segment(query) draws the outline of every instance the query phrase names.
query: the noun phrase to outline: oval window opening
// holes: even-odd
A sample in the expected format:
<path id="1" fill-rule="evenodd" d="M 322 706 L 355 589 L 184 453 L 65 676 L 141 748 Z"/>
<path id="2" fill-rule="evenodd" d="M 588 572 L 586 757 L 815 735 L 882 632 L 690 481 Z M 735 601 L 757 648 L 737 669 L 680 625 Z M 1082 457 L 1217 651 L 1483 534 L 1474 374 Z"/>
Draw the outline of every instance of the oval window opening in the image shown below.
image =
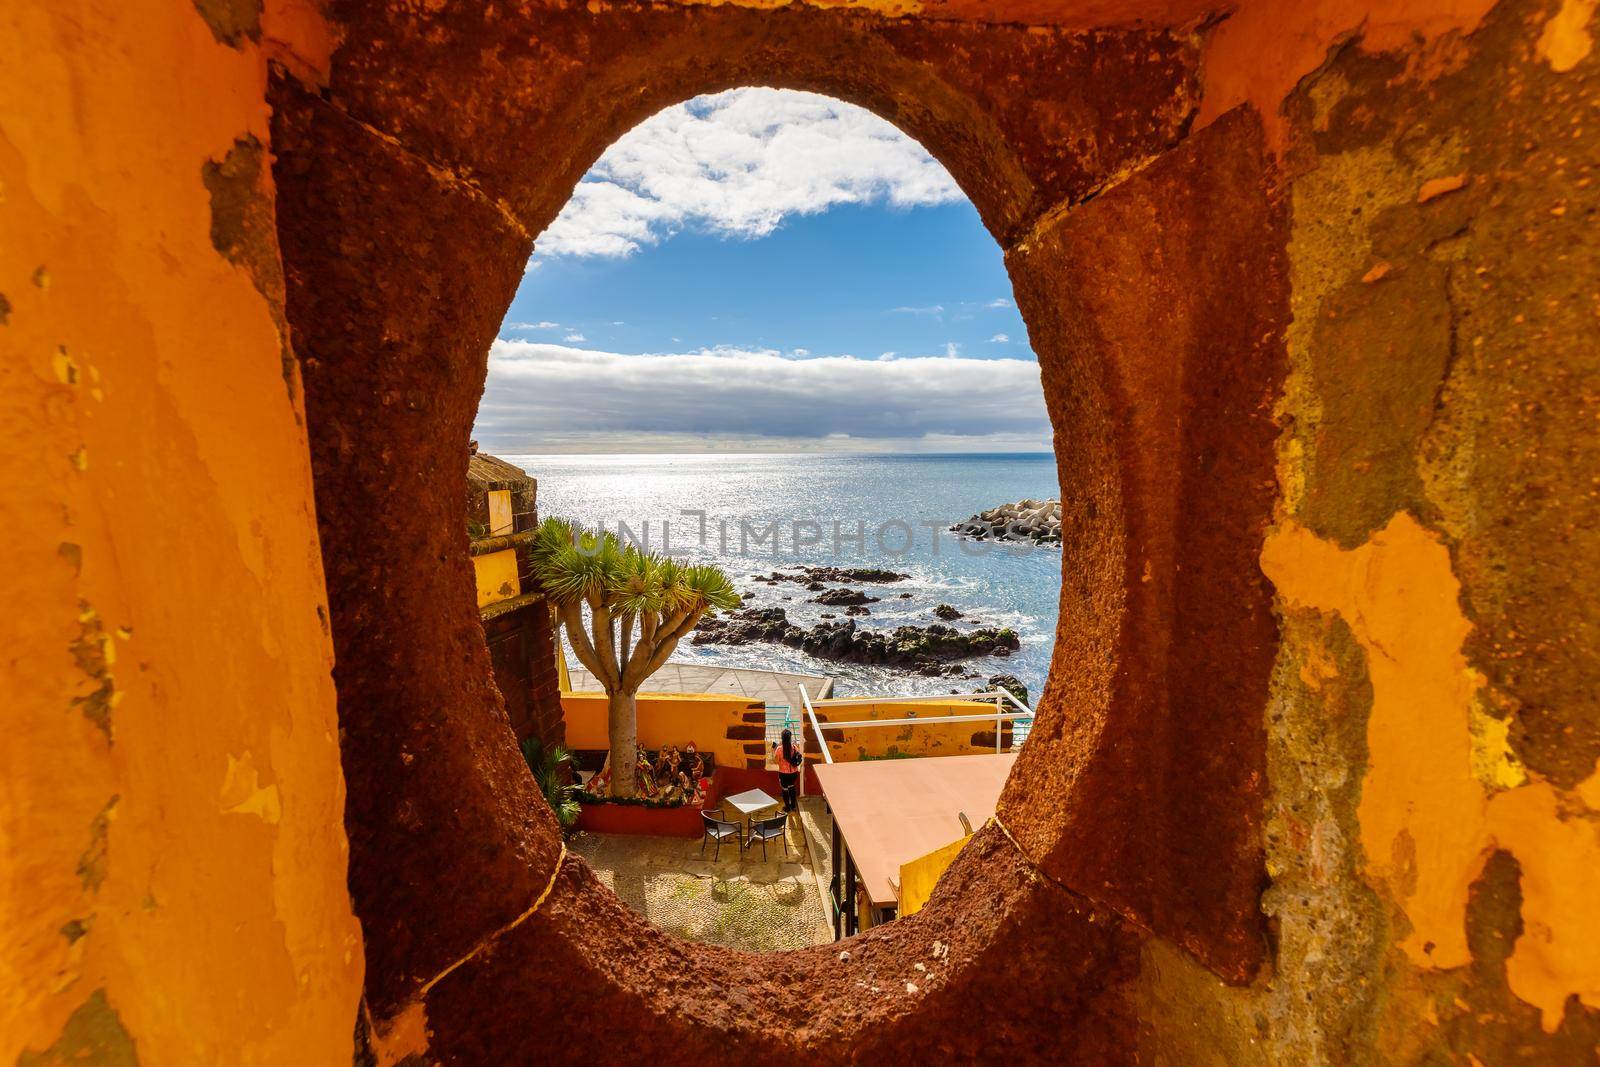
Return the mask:
<path id="1" fill-rule="evenodd" d="M 692 940 L 755 952 L 823 945 L 919 909 L 966 839 L 991 815 L 1049 669 L 1062 578 L 1056 468 L 1038 370 L 998 247 L 950 176 L 921 146 L 869 111 L 812 93 L 752 88 L 699 97 L 656 114 L 611 145 L 542 236 L 494 343 L 475 428 L 467 513 L 479 603 L 497 682 L 526 761 L 576 852 L 624 902 L 665 931 Z"/>

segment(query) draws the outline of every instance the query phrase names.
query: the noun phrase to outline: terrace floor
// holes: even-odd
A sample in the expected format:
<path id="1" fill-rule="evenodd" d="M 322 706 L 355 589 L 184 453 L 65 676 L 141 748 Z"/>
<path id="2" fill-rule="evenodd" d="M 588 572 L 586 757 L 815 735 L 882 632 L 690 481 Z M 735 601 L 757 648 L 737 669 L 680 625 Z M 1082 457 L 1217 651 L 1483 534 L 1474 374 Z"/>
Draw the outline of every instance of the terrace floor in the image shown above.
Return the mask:
<path id="1" fill-rule="evenodd" d="M 723 844 L 720 861 L 712 861 L 713 846 L 707 845 L 702 859 L 700 839 L 588 833 L 575 834 L 569 845 L 623 901 L 659 928 L 685 939 L 755 952 L 793 949 L 832 942 L 832 933 L 807 842 L 799 826 L 791 822 L 787 857 L 777 842 L 768 843 L 768 860 L 763 862 L 760 845 L 742 854 L 736 846 Z"/>

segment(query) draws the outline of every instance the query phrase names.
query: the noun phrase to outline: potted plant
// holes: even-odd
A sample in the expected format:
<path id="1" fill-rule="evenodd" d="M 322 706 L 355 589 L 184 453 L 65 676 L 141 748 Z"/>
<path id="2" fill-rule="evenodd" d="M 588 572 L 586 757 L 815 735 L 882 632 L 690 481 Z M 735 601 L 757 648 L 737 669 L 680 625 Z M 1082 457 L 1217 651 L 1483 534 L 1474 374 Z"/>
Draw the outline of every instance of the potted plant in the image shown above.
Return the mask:
<path id="1" fill-rule="evenodd" d="M 545 746 L 538 738 L 530 737 L 521 742 L 523 756 L 540 790 L 550 805 L 563 831 L 570 830 L 577 823 L 581 810 L 578 795 L 580 787 L 573 779 L 571 771 L 571 754 L 563 745 Z"/>

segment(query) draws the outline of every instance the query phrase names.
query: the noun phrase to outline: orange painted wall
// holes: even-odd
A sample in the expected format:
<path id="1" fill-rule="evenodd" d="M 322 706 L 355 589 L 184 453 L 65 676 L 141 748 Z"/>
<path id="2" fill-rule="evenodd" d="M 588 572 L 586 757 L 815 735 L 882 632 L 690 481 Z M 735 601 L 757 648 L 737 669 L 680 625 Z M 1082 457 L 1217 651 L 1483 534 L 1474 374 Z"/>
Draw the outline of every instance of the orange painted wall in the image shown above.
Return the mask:
<path id="1" fill-rule="evenodd" d="M 31 1051 L 103 1061 L 135 1050 L 141 1063 L 349 1063 L 361 981 L 360 935 L 348 904 L 334 697 L 301 404 L 278 324 L 264 85 L 269 57 L 311 80 L 326 70 L 335 42 L 312 0 L 269 0 L 264 9 L 218 1 L 89 5 L 71 0 L 14 0 L 0 8 L 0 508 L 7 549 L 0 580 L 0 1042 L 0 1064 Z M 1504 965 L 1508 989 L 1549 1031 L 1600 1001 L 1596 916 L 1600 769 L 1565 789 L 1526 771 L 1510 754 L 1504 719 L 1483 712 L 1487 683 L 1462 651 L 1475 626 L 1463 612 L 1462 580 L 1446 539 L 1405 511 L 1352 548 L 1318 536 L 1285 508 L 1260 557 L 1285 613 L 1340 620 L 1360 652 L 1372 693 L 1349 853 L 1397 920 L 1388 963 L 1399 994 L 1467 965 L 1469 897 L 1494 849 L 1518 860 L 1521 926 Z M 1365 27 L 1364 52 L 1395 50 L 1406 70 L 1445 65 L 1432 49 L 1476 28 L 1494 12 L 1487 0 L 1322 0 L 1298 5 L 1245 0 L 1207 34 L 1199 127 L 1243 102 L 1259 109 L 1272 149 L 1281 154 L 1290 131 L 1279 104 L 1344 36 Z M 1152 940 L 1149 1019 L 1256 1040 L 1297 977 L 1291 965 L 1250 991 L 1230 990 Z M 1298 321 L 1315 321 L 1318 279 L 1363 277 L 1373 264 L 1344 228 L 1324 241 L 1311 198 L 1295 210 L 1294 285 Z M 1593 68 L 1594 4 L 1568 0 L 1542 5 L 1525 27 L 1523 51 L 1577 82 Z M 704 736 L 736 766 L 744 747 L 721 736 L 749 705 L 710 706 L 674 697 L 670 713 L 640 702 L 646 744 Z M 1095 0 L 1073 17 L 1192 18 L 1210 8 L 1183 0 Z M 1363 189 L 1400 182 L 1386 152 L 1350 164 Z M 1283 675 L 1315 690 L 1335 674 L 1315 657 Z M 603 724 L 604 701 L 571 702 L 568 726 Z M 1395 996 L 1408 1030 L 1442 1004 Z M 1288 499 L 1308 474 L 1287 450 L 1279 478 Z M 836 743 L 837 759 L 876 753 L 849 736 Z M 1019 0 L 1009 14 L 1042 19 L 1050 4 Z M 1311 391 L 1286 404 L 1291 417 L 1320 410 Z M 1303 198 L 1316 176 L 1296 171 L 1287 195 Z M 1338 830 L 1319 827 L 1313 867 Z M 234 232 L 218 244 L 219 195 Z M 1323 175 L 1341 173 L 1336 152 L 1317 162 Z M 946 12 L 979 11 L 977 0 L 957 0 Z M 1292 902 L 1276 918 L 1294 927 Z"/>
<path id="2" fill-rule="evenodd" d="M 755 724 L 745 723 L 744 714 L 763 712 L 764 703 L 743 697 L 714 694 L 654 694 L 642 691 L 637 698 L 638 741 L 643 748 L 653 750 L 668 744 L 681 747 L 692 739 L 700 750 L 713 752 L 717 767 L 745 767 L 744 741 L 726 739 L 729 727 Z M 562 691 L 561 698 L 568 747 L 575 750 L 603 750 L 608 748 L 607 699 L 604 693 Z"/>
<path id="3" fill-rule="evenodd" d="M 501 551 L 472 557 L 476 581 L 477 604 L 480 608 L 521 595 L 522 590 L 518 570 L 518 561 L 515 549 L 505 549 Z"/>
<path id="4" fill-rule="evenodd" d="M 727 739 L 728 728 L 761 724 L 746 721 L 744 715 L 764 710 L 762 702 L 715 694 L 654 694 L 642 691 L 638 697 L 639 742 L 647 749 L 694 740 L 701 750 L 715 752 L 717 766 L 744 767 L 747 756 L 743 746 L 764 739 Z M 967 755 L 993 751 L 992 747 L 973 746 L 973 733 L 993 728 L 982 723 L 935 724 L 926 725 L 854 728 L 841 731 L 826 731 L 834 761 L 845 762 L 904 753 L 920 756 Z M 561 696 L 568 748 L 594 750 L 608 748 L 606 697 L 601 693 L 563 691 Z M 970 701 L 939 705 L 893 703 L 833 707 L 823 702 L 817 712 L 836 721 L 901 718 L 916 715 L 934 720 L 945 714 L 977 714 L 992 710 L 992 705 Z"/>
<path id="5" fill-rule="evenodd" d="M 842 722 L 915 717 L 929 719 L 930 723 L 887 727 L 859 727 L 836 731 L 825 730 L 833 760 L 843 762 L 907 754 L 917 756 L 943 756 L 994 753 L 994 745 L 973 745 L 973 734 L 994 730 L 993 723 L 967 722 L 940 725 L 935 722 L 941 716 L 992 713 L 993 705 L 987 702 L 955 701 L 948 704 L 898 703 L 891 701 L 868 705 L 833 705 L 823 701 L 816 705 L 817 714 L 826 721 Z"/>
<path id="6" fill-rule="evenodd" d="M 261 27 L 209 25 L 194 3 L 95 4 L 14 0 L 0 14 L 0 514 L 7 552 L 0 573 L 0 975 L 0 1063 L 13 1064 L 28 1050 L 95 1062 L 188 1063 L 350 1063 L 362 971 L 360 936 L 346 892 L 343 796 L 322 577 L 297 377 L 286 374 L 273 290 L 276 266 L 264 92 L 267 52 L 312 71 L 332 42 L 305 4 L 270 4 Z M 214 241 L 213 194 L 224 202 L 227 257 Z"/>

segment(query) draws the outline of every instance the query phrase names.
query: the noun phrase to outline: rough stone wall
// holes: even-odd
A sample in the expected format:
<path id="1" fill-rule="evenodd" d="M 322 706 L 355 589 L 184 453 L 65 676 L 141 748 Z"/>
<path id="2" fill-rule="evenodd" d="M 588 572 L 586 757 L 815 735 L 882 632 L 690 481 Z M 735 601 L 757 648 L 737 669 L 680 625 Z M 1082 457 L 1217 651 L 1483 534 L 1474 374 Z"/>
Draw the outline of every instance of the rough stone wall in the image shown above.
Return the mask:
<path id="1" fill-rule="evenodd" d="M 18 0 L 0 10 L 0 544 L 0 1047 L 0 1063 L 348 1063 L 364 962 L 347 890 L 331 654 L 297 367 L 286 355 L 264 88 L 269 52 L 310 71 L 331 46 L 325 27 L 286 5 L 160 3 L 94 5 Z"/>
<path id="2" fill-rule="evenodd" d="M 309 0 L 164 3 L 128 15 L 25 0 L 8 11 L 0 88 L 0 211 L 8 236 L 0 278 L 5 460 L 0 517 L 20 545 L 4 580 L 8 746 L 0 749 L 0 839 L 8 880 L 0 924 L 0 1058 L 261 1062 L 348 1059 L 365 948 L 362 1060 L 636 1059 L 668 1047 L 703 1062 L 973 1059 L 1264 1063 L 1593 1061 L 1600 1038 L 1600 726 L 1595 601 L 1600 323 L 1594 219 L 1600 65 L 1593 0 L 1245 0 L 1227 14 L 1194 0 L 577 3 L 329 3 L 330 30 Z M 561 844 L 516 755 L 472 605 L 459 470 L 492 336 L 534 238 L 607 143 L 663 104 L 749 82 L 815 89 L 873 107 L 948 164 L 1003 247 L 1042 367 L 1076 534 L 1064 550 L 1063 624 L 1036 734 L 1001 807 L 920 913 L 835 949 L 755 958 L 670 941 L 607 895 Z M 358 944 L 344 878 L 326 626 L 332 630 Z M 311 529 L 313 475 L 327 599 Z"/>
<path id="3" fill-rule="evenodd" d="M 564 744 L 566 731 L 557 673 L 552 667 L 556 653 L 549 606 L 541 600 L 521 608 L 486 619 L 483 624 L 485 637 L 490 652 L 495 684 L 500 693 L 513 731 L 518 741 L 532 736 L 545 745 Z"/>
<path id="4" fill-rule="evenodd" d="M 1070 1019 L 1088 1052 L 1131 1048 L 1127 990 L 1133 944 L 1112 913 L 1034 874 L 1026 859 L 973 865 L 967 905 L 951 894 L 852 950 L 873 963 L 861 980 L 838 970 L 835 952 L 730 961 L 677 944 L 605 900 L 564 855 L 517 756 L 473 617 L 455 470 L 483 381 L 486 348 L 520 277 L 533 233 L 558 212 L 578 174 L 626 127 L 660 105 L 709 89 L 771 78 L 868 102 L 919 131 L 974 184 L 980 208 L 997 229 L 1022 233 L 1044 208 L 1084 198 L 1121 169 L 1144 164 L 1180 137 L 1191 106 L 1196 41 L 1189 35 L 1142 31 L 1127 39 L 863 19 L 860 15 L 621 7 L 602 16 L 576 7 L 502 12 L 450 4 L 437 11 L 351 9 L 329 94 L 311 92 L 288 76 L 273 82 L 280 217 L 295 352 L 303 364 L 336 647 L 346 776 L 369 787 L 351 798 L 352 888 L 367 938 L 373 1046 L 382 1059 L 423 1052 L 453 1063 L 529 1055 L 540 1031 L 500 1017 L 508 994 L 479 995 L 506 982 L 541 993 L 547 1010 L 620 1060 L 631 1047 L 699 1048 L 710 1062 L 734 1062 L 761 1046 L 840 1062 L 893 1032 L 903 1048 L 948 1046 L 971 1058 L 985 1038 L 1025 1050 Z M 965 1024 L 970 1004 L 1002 999 L 1012 978 L 976 961 L 1011 957 L 1031 974 L 1040 997 L 1010 1010 L 1002 1031 L 974 1035 Z M 1014 64 L 1031 73 L 1039 91 L 1029 98 L 999 91 Z M 394 534 L 381 556 L 358 547 L 374 522 Z M 465 72 L 449 94 L 416 71 Z M 530 139 L 548 147 L 540 156 L 507 149 Z M 1002 832 L 991 830 L 992 852 L 1016 848 Z M 566 979 L 553 991 L 545 975 L 557 960 Z M 1082 134 L 1041 139 L 1040 126 Z"/>
<path id="5" fill-rule="evenodd" d="M 1285 314 L 1281 208 L 1269 193 L 1260 124 L 1238 110 L 1010 251 L 1007 261 L 1040 365 L 1056 433 L 1060 481 L 1073 535 L 1063 554 L 1062 625 L 1038 721 L 1002 800 L 1000 813 L 1044 871 L 1183 946 L 1233 981 L 1249 980 L 1262 961 L 1266 943 L 1256 902 L 1263 883 L 1259 826 L 1266 769 L 1260 714 L 1277 640 L 1270 591 L 1256 564 L 1273 499 L 1272 399 L 1284 378 L 1279 337 Z"/>
<path id="6" fill-rule="evenodd" d="M 326 97 L 278 83 L 280 175 L 297 193 L 279 216 L 290 263 L 289 312 L 307 375 L 324 534 L 336 641 L 352 642 L 340 682 L 347 723 L 393 728 L 398 714 L 427 745 L 372 777 L 367 741 L 347 733 L 346 766 L 387 807 L 352 811 L 358 908 L 369 932 L 369 989 L 380 1049 L 466 1062 L 526 1046 L 479 998 L 553 967 L 572 977 L 551 1012 L 588 1021 L 621 1059 L 638 1042 L 671 1041 L 715 1062 L 746 1056 L 754 1033 L 843 1060 L 889 1031 L 908 1048 L 951 1025 L 937 992 L 989 997 L 986 976 L 955 968 L 934 988 L 911 975 L 926 928 L 896 923 L 853 947 L 917 991 L 852 1009 L 863 985 L 811 955 L 730 964 L 589 908 L 611 908 L 546 844 L 549 829 L 486 819 L 473 837 L 512 877 L 461 885 L 451 922 L 423 928 L 438 898 L 383 881 L 395 863 L 430 870 L 455 863 L 436 787 L 475 753 L 484 813 L 516 801 L 494 698 L 475 689 L 482 654 L 440 626 L 440 598 L 380 636 L 361 624 L 388 595 L 378 562 L 345 549 L 347 442 L 369 431 L 357 402 L 373 359 L 393 363 L 399 394 L 438 397 L 443 421 L 378 410 L 395 467 L 422 470 L 464 438 L 470 395 L 438 380 L 440 352 L 461 380 L 481 382 L 483 349 L 528 244 L 606 143 L 655 108 L 690 95 L 752 81 L 819 90 L 864 104 L 898 122 L 950 166 L 1003 246 L 1042 367 L 1075 534 L 1067 549 L 1058 662 L 982 866 L 917 918 L 932 926 L 1023 879 L 1074 907 L 996 913 L 978 940 L 1011 947 L 1019 936 L 1101 947 L 1039 981 L 1073 1009 L 1028 1037 L 1027 1013 L 1013 1021 L 1019 1049 L 1068 1027 L 1105 1035 L 1120 1057 L 1331 1062 L 1531 1049 L 1570 1059 L 1593 1045 L 1583 1008 L 1594 936 L 1582 904 L 1592 832 L 1581 776 L 1519 783 L 1492 746 L 1509 744 L 1509 716 L 1470 711 L 1476 676 L 1454 662 L 1475 631 L 1462 615 L 1472 558 L 1518 626 L 1560 649 L 1536 675 L 1524 719 L 1550 766 L 1585 736 L 1584 708 L 1555 710 L 1549 692 L 1583 697 L 1584 604 L 1568 598 L 1562 629 L 1526 609 L 1561 592 L 1507 520 L 1453 554 L 1440 536 L 1449 515 L 1462 530 L 1511 504 L 1510 478 L 1546 477 L 1546 538 L 1586 536 L 1582 439 L 1564 439 L 1564 474 L 1527 456 L 1538 425 L 1507 426 L 1500 465 L 1480 466 L 1478 398 L 1518 379 L 1511 366 L 1489 367 L 1471 391 L 1450 381 L 1465 347 L 1447 257 L 1465 255 L 1462 208 L 1473 194 L 1431 141 L 1469 136 L 1497 181 L 1527 156 L 1489 100 L 1521 99 L 1549 125 L 1583 114 L 1585 9 L 1443 1 L 1429 5 L 1245 5 L 1222 23 L 1100 31 L 761 4 L 336 9 L 346 35 Z M 371 346 L 360 323 L 422 306 L 454 271 L 399 270 L 376 204 L 410 215 L 402 232 L 437 265 L 473 248 L 481 287 Z M 1484 186 L 1482 258 L 1526 255 L 1502 201 Z M 1572 348 L 1538 342 L 1561 383 L 1585 372 L 1587 309 L 1574 298 Z M 328 285 L 329 248 L 358 276 L 387 272 L 395 291 L 378 299 Z M 421 648 L 457 676 L 395 682 L 385 667 Z M 1137 1027 L 1125 1009 L 1130 939 L 1138 940 Z M 1582 425 L 1582 381 L 1559 396 L 1563 425 Z M 1525 665 L 1531 647 L 1505 633 L 1488 647 Z M 799 1015 L 775 1015 L 774 988 L 801 990 Z M 1531 198 L 1562 182 L 1587 188 L 1550 170 L 1530 177 Z M 1521 288 L 1559 304 L 1560 291 L 1535 274 Z M 732 997 L 750 1006 L 742 1020 L 714 1008 Z M 417 518 L 419 544 L 443 522 Z M 1582 241 L 1549 237 L 1558 257 Z M 1569 289 L 1593 285 L 1580 262 Z"/>
<path id="7" fill-rule="evenodd" d="M 1293 319 L 1285 335 L 1290 372 L 1277 408 L 1279 501 L 1260 564 L 1277 591 L 1283 636 L 1267 711 L 1270 792 L 1265 838 L 1270 886 L 1261 901 L 1275 931 L 1275 966 L 1250 989 L 1229 991 L 1159 944 L 1146 947 L 1147 1053 L 1184 1060 L 1223 1050 L 1235 1062 L 1591 1062 L 1600 1048 L 1600 770 L 1595 570 L 1599 568 L 1600 330 L 1594 183 L 1600 96 L 1594 4 L 1554 3 L 1503 3 L 1426 45 L 1384 51 L 1361 39 L 1336 48 L 1281 109 Z"/>

